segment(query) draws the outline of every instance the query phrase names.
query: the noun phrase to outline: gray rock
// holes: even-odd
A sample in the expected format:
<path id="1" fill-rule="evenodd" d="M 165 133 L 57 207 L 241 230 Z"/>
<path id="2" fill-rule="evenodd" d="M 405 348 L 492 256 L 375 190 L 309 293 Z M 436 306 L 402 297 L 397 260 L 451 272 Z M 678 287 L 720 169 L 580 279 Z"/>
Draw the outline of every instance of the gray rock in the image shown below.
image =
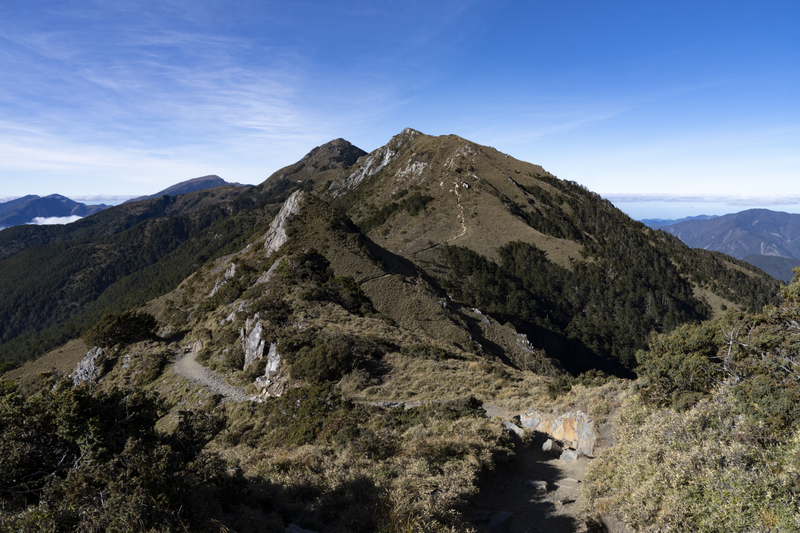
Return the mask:
<path id="1" fill-rule="evenodd" d="M 263 327 L 259 318 L 259 314 L 257 312 L 252 319 L 247 319 L 245 326 L 240 332 L 240 338 L 245 356 L 244 368 L 263 357 L 265 346 L 265 342 L 262 338 Z"/>
<path id="2" fill-rule="evenodd" d="M 562 447 L 556 442 L 551 439 L 545 441 L 542 447 L 542 451 L 551 453 L 554 455 L 559 455 L 562 451 Z"/>
<path id="3" fill-rule="evenodd" d="M 486 530 L 495 533 L 506 533 L 510 531 L 513 518 L 513 513 L 506 511 L 501 511 L 491 516 Z"/>
<path id="4" fill-rule="evenodd" d="M 98 358 L 104 355 L 104 350 L 100 347 L 95 347 L 90 350 L 87 353 L 78 364 L 75 372 L 70 376 L 74 386 L 85 381 L 93 382 L 99 377 L 100 369 L 96 364 Z"/>
<path id="5" fill-rule="evenodd" d="M 502 421 L 503 425 L 512 432 L 519 436 L 523 436 L 523 429 L 510 422 L 506 421 Z"/>
<path id="6" fill-rule="evenodd" d="M 236 268 L 235 264 L 231 264 L 231 268 L 227 270 L 222 278 L 217 280 L 214 287 L 210 293 L 208 297 L 213 297 L 218 291 L 226 285 L 229 280 L 233 278 L 236 272 Z"/>
<path id="7" fill-rule="evenodd" d="M 548 492 L 548 484 L 546 481 L 534 480 L 529 480 L 524 483 L 525 486 L 533 488 L 537 492 Z"/>
<path id="8" fill-rule="evenodd" d="M 578 451 L 569 449 L 565 449 L 561 454 L 559 459 L 567 461 L 576 461 L 580 457 L 580 453 Z"/>
<path id="9" fill-rule="evenodd" d="M 277 343 L 271 343 L 267 357 L 267 363 L 264 375 L 257 378 L 255 382 L 256 387 L 262 390 L 262 395 L 276 397 L 281 396 L 283 392 L 285 377 L 281 376 L 280 369 L 282 361 L 282 357 L 277 350 Z"/>
<path id="10" fill-rule="evenodd" d="M 270 257 L 274 253 L 288 240 L 288 235 L 286 232 L 287 223 L 300 213 L 303 200 L 308 193 L 301 191 L 296 191 L 287 200 L 284 204 L 265 235 L 258 240 L 264 240 L 264 249 L 266 252 L 266 257 Z"/>

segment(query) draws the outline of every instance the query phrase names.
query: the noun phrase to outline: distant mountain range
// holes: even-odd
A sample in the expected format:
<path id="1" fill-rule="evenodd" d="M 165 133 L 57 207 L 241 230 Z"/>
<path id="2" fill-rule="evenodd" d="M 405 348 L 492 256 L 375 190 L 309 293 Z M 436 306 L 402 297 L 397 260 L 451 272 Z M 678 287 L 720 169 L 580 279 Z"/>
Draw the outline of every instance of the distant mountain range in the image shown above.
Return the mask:
<path id="1" fill-rule="evenodd" d="M 692 221 L 707 220 L 712 218 L 716 218 L 716 215 L 697 215 L 699 216 L 686 217 L 679 219 L 643 219 L 639 221 L 654 229 L 660 229 L 663 227 L 686 221 Z"/>
<path id="2" fill-rule="evenodd" d="M 702 216 L 683 219 L 671 224 L 659 224 L 657 219 L 641 221 L 656 229 L 661 229 L 677 237 L 691 247 L 722 252 L 737 258 L 742 259 L 764 270 L 774 277 L 789 283 L 792 277 L 792 268 L 800 265 L 800 214 L 793 214 L 762 209 L 752 209 L 737 213 L 714 217 Z"/>
<path id="3" fill-rule="evenodd" d="M 106 204 L 89 205 L 74 201 L 62 195 L 54 194 L 44 197 L 29 195 L 4 202 L 0 202 L 0 230 L 15 226 L 27 224 L 40 224 L 44 223 L 59 224 L 67 223 L 93 214 L 108 208 Z M 237 183 L 229 183 L 215 175 L 209 175 L 181 182 L 152 195 L 144 196 L 129 200 L 124 203 L 129 203 L 158 198 L 165 195 L 173 196 L 223 186 L 230 186 L 251 187 Z"/>
<path id="4" fill-rule="evenodd" d="M 62 195 L 55 194 L 44 197 L 29 195 L 6 202 L 0 204 L 0 229 L 18 225 L 34 223 L 37 218 L 41 219 L 71 217 L 84 217 L 95 213 L 109 207 L 105 205 L 88 205 L 74 201 Z"/>

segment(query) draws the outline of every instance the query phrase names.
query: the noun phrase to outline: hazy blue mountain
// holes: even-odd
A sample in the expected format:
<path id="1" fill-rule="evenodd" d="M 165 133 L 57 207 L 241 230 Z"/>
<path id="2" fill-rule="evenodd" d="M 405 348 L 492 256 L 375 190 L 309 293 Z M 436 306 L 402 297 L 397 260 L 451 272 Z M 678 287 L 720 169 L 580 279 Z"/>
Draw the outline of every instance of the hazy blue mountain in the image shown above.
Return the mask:
<path id="1" fill-rule="evenodd" d="M 787 284 L 791 282 L 793 275 L 792 269 L 796 267 L 800 266 L 800 258 L 787 258 L 775 256 L 768 256 L 756 254 L 751 254 L 743 258 L 743 260 L 761 269 L 768 274 L 782 281 Z"/>
<path id="2" fill-rule="evenodd" d="M 699 220 L 706 220 L 716 218 L 716 215 L 698 215 L 698 216 L 679 218 L 681 219 L 660 219 L 656 218 L 652 219 L 641 219 L 640 221 L 646 225 L 654 229 L 662 229 L 663 227 L 686 221 Z"/>
<path id="3" fill-rule="evenodd" d="M 19 207 L 32 200 L 40 199 L 40 197 L 36 195 L 28 195 L 23 197 L 14 199 L 4 202 L 0 202 L 0 214 L 8 212 Z"/>
<path id="4" fill-rule="evenodd" d="M 44 197 L 30 195 L 7 202 L 0 203 L 0 228 L 6 228 L 19 225 L 32 223 L 36 218 L 70 217 L 75 216 L 84 217 L 95 213 L 107 208 L 107 205 L 88 205 L 74 201 L 62 195 L 55 194 Z"/>
<path id="5" fill-rule="evenodd" d="M 192 179 L 178 183 L 154 194 L 140 197 L 129 200 L 126 203 L 158 198 L 164 195 L 173 196 L 206 189 L 228 185 L 250 187 L 250 185 L 245 185 L 237 183 L 229 183 L 218 176 L 214 175 L 210 175 Z"/>
<path id="6" fill-rule="evenodd" d="M 800 257 L 800 214 L 793 214 L 762 209 L 753 209 L 704 220 L 689 220 L 660 228 L 678 238 L 691 247 L 722 252 L 740 259 L 752 254 L 790 258 Z"/>

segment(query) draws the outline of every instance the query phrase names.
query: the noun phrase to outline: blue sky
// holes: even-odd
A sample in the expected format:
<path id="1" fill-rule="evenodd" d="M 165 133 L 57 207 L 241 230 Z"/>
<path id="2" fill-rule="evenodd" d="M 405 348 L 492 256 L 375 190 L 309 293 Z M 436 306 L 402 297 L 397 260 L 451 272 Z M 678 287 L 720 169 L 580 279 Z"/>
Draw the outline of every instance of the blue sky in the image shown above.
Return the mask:
<path id="1" fill-rule="evenodd" d="M 698 214 L 703 205 L 758 206 L 800 213 L 800 3 L 792 0 L 751 2 L 667 2 L 341 1 L 57 1 L 0 1 L 0 197 L 58 193 L 77 198 L 98 195 L 134 196 L 153 193 L 177 182 L 210 173 L 241 183 L 260 183 L 274 171 L 299 159 L 312 148 L 340 136 L 370 152 L 407 126 L 434 135 L 453 133 L 542 166 L 561 178 L 577 181 L 624 207 L 643 206 L 636 217 Z M 693 212 L 677 212 L 677 205 L 692 205 Z"/>

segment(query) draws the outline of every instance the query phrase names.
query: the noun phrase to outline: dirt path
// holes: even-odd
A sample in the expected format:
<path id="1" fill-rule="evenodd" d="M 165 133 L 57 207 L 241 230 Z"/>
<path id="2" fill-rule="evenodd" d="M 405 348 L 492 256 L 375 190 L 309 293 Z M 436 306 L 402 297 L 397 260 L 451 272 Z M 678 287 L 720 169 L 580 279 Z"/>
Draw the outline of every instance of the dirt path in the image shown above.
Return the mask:
<path id="1" fill-rule="evenodd" d="M 515 436 L 515 456 L 509 465 L 500 466 L 483 479 L 480 492 L 466 518 L 475 518 L 473 525 L 481 533 L 490 531 L 488 520 L 483 520 L 504 511 L 512 514 L 508 529 L 499 528 L 493 531 L 505 531 L 509 533 L 562 533 L 587 531 L 584 514 L 586 503 L 581 490 L 586 469 L 591 459 L 584 456 L 575 461 L 561 460 L 547 452 L 542 452 L 543 439 L 528 447 L 519 437 Z M 519 414 L 486 402 L 483 406 L 488 418 L 499 417 L 508 420 Z M 402 406 L 408 409 L 429 402 L 405 401 L 370 401 L 363 404 L 389 408 Z M 547 491 L 537 490 L 536 481 L 544 481 L 547 485 Z"/>
<path id="2" fill-rule="evenodd" d="M 542 441 L 528 447 L 519 437 L 515 436 L 515 457 L 509 464 L 501 466 L 489 473 L 481 483 L 480 492 L 466 518 L 474 518 L 474 525 L 479 533 L 490 532 L 488 519 L 498 513 L 505 512 L 513 514 L 506 527 L 493 530 L 511 533 L 555 533 L 588 531 L 582 516 L 585 504 L 581 489 L 583 478 L 590 459 L 583 457 L 575 461 L 559 460 L 549 453 L 541 451 Z M 257 397 L 249 396 L 242 390 L 226 383 L 212 371 L 198 364 L 195 359 L 203 344 L 198 341 L 192 345 L 190 350 L 175 361 L 172 367 L 175 373 L 235 402 L 254 401 L 264 401 Z M 428 402 L 382 401 L 370 401 L 363 404 L 389 408 L 403 406 L 408 409 Z M 515 413 L 498 406 L 483 404 L 488 417 L 512 418 Z M 546 482 L 546 491 L 533 482 Z"/>
<path id="3" fill-rule="evenodd" d="M 512 513 L 509 529 L 500 529 L 511 533 L 562 533 L 587 531 L 583 514 L 586 502 L 582 495 L 582 481 L 590 459 L 583 457 L 575 461 L 560 460 L 541 450 L 541 443 L 537 443 L 533 449 L 516 438 L 515 458 L 509 465 L 500 467 L 486 477 L 481 486 L 481 490 L 473 505 L 473 516 L 477 518 L 491 516 L 503 511 Z M 479 532 L 489 531 L 486 523 L 479 520 L 474 523 Z M 536 488 L 536 481 L 547 482 L 547 491 Z"/>
<path id="4" fill-rule="evenodd" d="M 252 401 L 262 401 L 259 397 L 246 395 L 242 389 L 230 385 L 225 382 L 212 371 L 198 364 L 195 359 L 199 350 L 202 349 L 202 342 L 198 341 L 193 344 L 190 351 L 181 356 L 174 362 L 173 367 L 174 372 L 179 375 L 210 390 L 215 393 L 220 394 L 229 400 L 237 402 Z"/>

